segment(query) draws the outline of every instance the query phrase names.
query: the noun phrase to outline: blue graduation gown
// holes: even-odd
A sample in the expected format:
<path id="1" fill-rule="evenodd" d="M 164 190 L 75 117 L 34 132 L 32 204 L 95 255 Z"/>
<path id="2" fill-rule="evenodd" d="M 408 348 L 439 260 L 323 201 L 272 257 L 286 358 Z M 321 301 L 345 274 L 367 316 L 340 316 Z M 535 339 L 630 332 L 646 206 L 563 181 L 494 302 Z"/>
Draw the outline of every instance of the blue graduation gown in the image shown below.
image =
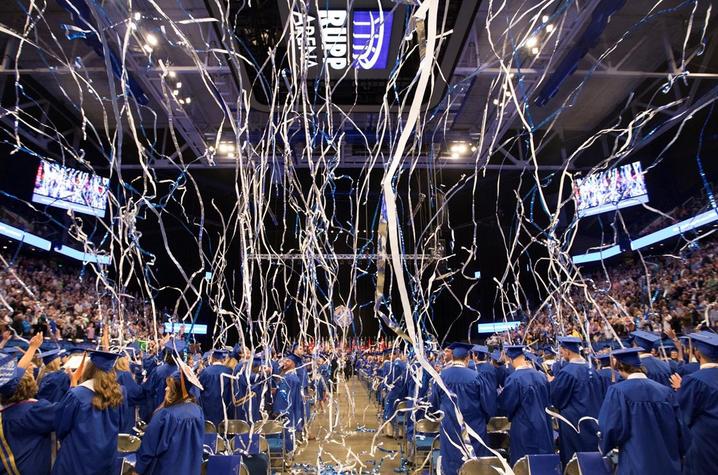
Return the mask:
<path id="1" fill-rule="evenodd" d="M 199 406 L 190 402 L 186 402 L 160 409 L 147 427 L 139 450 L 136 455 L 136 462 L 135 471 L 141 475 L 197 475 L 201 471 L 204 437 L 204 417 Z"/>
<path id="2" fill-rule="evenodd" d="M 239 373 L 239 379 L 235 380 L 233 385 L 235 398 L 239 400 L 243 399 L 252 393 L 252 397 L 241 404 L 235 407 L 235 418 L 246 421 L 251 424 L 262 420 L 262 411 L 267 411 L 267 397 L 269 393 L 268 381 L 264 375 L 257 373 L 250 373 L 248 382 L 246 373 Z"/>
<path id="3" fill-rule="evenodd" d="M 718 474 L 718 411 L 718 368 L 704 368 L 687 376 L 683 379 L 677 396 L 684 424 L 690 435 L 690 443 L 686 456 L 683 474 L 689 475 Z"/>
<path id="4" fill-rule="evenodd" d="M 680 411 L 672 390 L 647 378 L 623 380 L 609 388 L 599 414 L 599 423 L 601 435 L 601 451 L 605 454 L 615 448 L 619 448 L 619 457 L 617 475 L 642 475 L 646 474 L 679 475 L 681 471 L 681 458 L 686 441 L 681 435 Z"/>
<path id="5" fill-rule="evenodd" d="M 59 402 L 66 394 L 70 387 L 70 378 L 65 372 L 60 370 L 45 374 L 40 382 L 37 395 L 37 399 L 40 399 L 48 401 L 52 403 Z"/>
<path id="6" fill-rule="evenodd" d="M 488 362 L 480 362 L 476 364 L 476 371 L 482 374 L 485 378 L 489 384 L 493 386 L 495 390 L 498 389 L 497 372 L 497 368 Z"/>
<path id="7" fill-rule="evenodd" d="M 294 448 L 294 440 L 296 431 L 300 430 L 303 417 L 303 400 L 301 388 L 301 382 L 294 371 L 278 376 L 279 380 L 276 394 L 274 398 L 273 412 L 278 416 L 286 417 L 288 424 L 288 428 L 289 434 L 286 438 L 286 449 L 291 452 Z"/>
<path id="8" fill-rule="evenodd" d="M 684 377 L 695 372 L 699 370 L 700 364 L 696 362 L 692 362 L 688 363 L 684 363 L 679 366 L 678 374 Z"/>
<path id="9" fill-rule="evenodd" d="M 116 371 L 118 383 L 124 387 L 127 399 L 128 411 L 128 417 L 125 417 L 123 425 L 120 429 L 121 433 L 131 434 L 135 423 L 136 407 L 144 401 L 144 392 L 141 386 L 137 384 L 131 372 L 127 371 Z"/>
<path id="10" fill-rule="evenodd" d="M 140 409 L 140 418 L 145 421 L 149 422 L 154 412 L 162 403 L 165 397 L 166 379 L 172 375 L 177 370 L 177 366 L 173 364 L 165 363 L 153 368 L 143 386 L 143 390 L 146 397 L 145 402 Z"/>
<path id="11" fill-rule="evenodd" d="M 550 384 L 550 395 L 552 404 L 558 409 L 562 417 L 568 420 L 575 427 L 580 429 L 579 434 L 566 423 L 559 420 L 559 444 L 561 459 L 564 466 L 569 462 L 575 452 L 595 452 L 598 447 L 598 439 L 596 435 L 596 424 L 592 421 L 585 421 L 578 427 L 578 420 L 584 417 L 590 417 L 597 418 L 603 399 L 603 390 L 601 380 L 597 373 L 584 362 L 569 362 L 557 373 L 555 378 Z"/>
<path id="12" fill-rule="evenodd" d="M 20 474 L 45 475 L 50 474 L 51 464 L 51 434 L 54 430 L 55 420 L 55 405 L 45 400 L 28 400 L 8 406 L 1 411 L 3 435 L 14 457 L 16 466 Z M 7 475 L 5 469 L 0 463 L 0 475 Z"/>
<path id="13" fill-rule="evenodd" d="M 395 406 L 396 402 L 405 397 L 406 391 L 405 385 L 406 375 L 406 364 L 400 360 L 395 360 L 391 365 L 389 373 L 384 381 L 387 388 L 390 388 L 384 403 L 384 410 L 383 414 L 384 420 L 389 420 L 393 415 L 395 411 Z"/>
<path id="14" fill-rule="evenodd" d="M 550 405 L 549 384 L 545 375 L 532 368 L 523 368 L 513 372 L 507 379 L 503 390 L 498 400 L 502 413 L 506 415 L 511 422 L 510 435 L 510 459 L 512 465 L 519 459 L 525 455 L 544 454 L 554 454 L 553 434 L 550 418 L 544 409 Z"/>
<path id="15" fill-rule="evenodd" d="M 462 439 L 462 426 L 458 420 L 456 410 L 460 410 L 465 423 L 470 427 L 486 442 L 486 425 L 490 414 L 494 412 L 495 408 L 490 406 L 490 394 L 493 390 L 482 376 L 475 371 L 466 367 L 453 365 L 441 370 L 441 378 L 450 392 L 450 396 L 435 382 L 432 390 L 431 405 L 433 410 L 441 410 L 445 416 L 441 419 L 440 441 L 441 465 L 442 473 L 446 475 L 456 475 L 465 458 L 465 454 L 469 449 Z M 490 454 L 479 441 L 470 436 L 470 445 L 473 449 L 473 456 L 479 456 Z"/>
<path id="16" fill-rule="evenodd" d="M 212 364 L 206 368 L 200 373 L 199 378 L 200 382 L 204 388 L 200 396 L 200 405 L 203 411 L 205 419 L 210 421 L 217 425 L 224 420 L 224 407 L 226 406 L 229 415 L 232 413 L 232 398 L 231 379 L 221 376 L 224 374 L 231 375 L 231 369 L 224 365 L 220 364 Z"/>
<path id="17" fill-rule="evenodd" d="M 651 355 L 647 356 L 641 356 L 641 364 L 646 370 L 648 378 L 653 380 L 665 386 L 670 387 L 670 381 L 671 371 L 668 363 L 657 358 Z"/>
<path id="18" fill-rule="evenodd" d="M 413 409 L 421 401 L 425 401 L 430 388 L 430 374 L 418 363 L 413 363 L 409 368 L 406 378 L 406 394 L 408 406 L 412 409 L 407 420 L 407 437 L 410 441 L 413 438 L 415 422 L 425 417 L 425 411 L 422 409 Z"/>
<path id="19" fill-rule="evenodd" d="M 609 367 L 605 367 L 597 371 L 601 381 L 603 390 L 602 394 L 605 395 L 609 387 L 614 384 L 623 380 L 619 373 L 613 369 Z"/>
<path id="20" fill-rule="evenodd" d="M 61 444 L 52 473 L 54 475 L 105 475 L 112 472 L 116 455 L 118 434 L 123 423 L 126 407 L 124 406 L 99 410 L 92 406 L 93 391 L 83 385 L 71 389 L 57 406 L 55 423 L 57 437 Z"/>

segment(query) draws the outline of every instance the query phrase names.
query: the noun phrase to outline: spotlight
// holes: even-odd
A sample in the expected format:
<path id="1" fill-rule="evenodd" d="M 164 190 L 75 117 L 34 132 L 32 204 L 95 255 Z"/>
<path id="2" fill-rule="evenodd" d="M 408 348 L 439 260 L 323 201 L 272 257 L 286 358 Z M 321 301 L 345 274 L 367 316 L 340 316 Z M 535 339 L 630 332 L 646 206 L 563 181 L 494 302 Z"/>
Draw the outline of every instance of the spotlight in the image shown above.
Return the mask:
<path id="1" fill-rule="evenodd" d="M 176 76 L 176 72 L 174 71 L 170 71 L 169 70 L 168 75 L 171 78 L 175 78 Z"/>
<path id="2" fill-rule="evenodd" d="M 452 153 L 451 156 L 452 159 L 457 159 L 459 158 L 459 154 L 457 153 Z"/>
<path id="3" fill-rule="evenodd" d="M 493 101 L 493 105 L 496 106 L 500 105 L 499 104 L 499 100 L 498 99 L 494 99 Z"/>
<path id="4" fill-rule="evenodd" d="M 548 24 L 546 27 L 546 32 L 549 33 L 553 32 L 555 28 L 553 24 Z"/>
<path id="5" fill-rule="evenodd" d="M 538 55 L 539 53 L 539 49 L 538 47 L 534 47 L 531 49 L 531 53 L 534 55 Z"/>
<path id="6" fill-rule="evenodd" d="M 180 91 L 176 89 L 175 90 L 174 89 L 172 93 L 173 95 L 174 96 L 178 96 L 179 92 Z"/>
<path id="7" fill-rule="evenodd" d="M 452 152 L 452 154 L 464 154 L 468 151 L 468 147 L 467 144 L 461 142 L 459 143 L 455 143 L 450 146 L 450 152 Z"/>
<path id="8" fill-rule="evenodd" d="M 538 43 L 538 39 L 534 36 L 530 36 L 530 37 L 526 39 L 525 44 L 524 42 L 525 47 L 530 48 L 536 47 Z"/>
<path id="9" fill-rule="evenodd" d="M 547 23 L 548 22 L 550 18 L 549 15 L 543 15 L 542 17 L 542 21 L 543 23 Z"/>
<path id="10" fill-rule="evenodd" d="M 477 150 L 477 146 L 473 145 L 471 146 L 471 150 L 474 154 Z"/>
<path id="11" fill-rule="evenodd" d="M 181 99 L 183 98 L 179 99 L 179 103 L 183 105 L 185 104 L 185 99 Z"/>
<path id="12" fill-rule="evenodd" d="M 134 20 L 136 21 L 140 21 L 142 17 L 141 13 L 139 12 L 135 12 L 133 15 Z"/>
<path id="13" fill-rule="evenodd" d="M 182 82 L 177 82 L 176 84 L 176 88 L 179 89 L 182 87 Z"/>
<path id="14" fill-rule="evenodd" d="M 154 47 L 158 45 L 159 43 L 159 41 L 156 35 L 152 34 L 148 34 L 146 37 L 147 44 Z"/>
<path id="15" fill-rule="evenodd" d="M 218 153 L 227 155 L 232 154 L 235 152 L 236 148 L 234 144 L 230 142 L 220 142 L 218 149 Z"/>
<path id="16" fill-rule="evenodd" d="M 186 104 L 190 104 L 191 102 L 191 97 L 187 97 L 185 100 Z"/>

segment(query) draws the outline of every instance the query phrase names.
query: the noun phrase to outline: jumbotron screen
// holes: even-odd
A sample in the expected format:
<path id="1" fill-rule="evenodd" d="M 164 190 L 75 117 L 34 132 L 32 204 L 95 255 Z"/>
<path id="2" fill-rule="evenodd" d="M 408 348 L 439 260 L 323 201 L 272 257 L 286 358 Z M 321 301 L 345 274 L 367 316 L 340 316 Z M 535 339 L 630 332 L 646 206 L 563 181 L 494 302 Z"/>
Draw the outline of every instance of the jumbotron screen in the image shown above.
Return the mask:
<path id="1" fill-rule="evenodd" d="M 101 217 L 104 216 L 108 197 L 109 178 L 102 177 L 91 173 L 47 161 L 41 160 L 37 173 L 32 198 L 33 202 L 44 204 L 60 208 L 72 210 Z"/>
<path id="2" fill-rule="evenodd" d="M 644 177 L 640 162 L 634 162 L 618 167 L 590 175 L 584 178 L 579 178 L 574 181 L 573 192 L 578 217 L 584 217 L 648 202 L 649 199 Z"/>

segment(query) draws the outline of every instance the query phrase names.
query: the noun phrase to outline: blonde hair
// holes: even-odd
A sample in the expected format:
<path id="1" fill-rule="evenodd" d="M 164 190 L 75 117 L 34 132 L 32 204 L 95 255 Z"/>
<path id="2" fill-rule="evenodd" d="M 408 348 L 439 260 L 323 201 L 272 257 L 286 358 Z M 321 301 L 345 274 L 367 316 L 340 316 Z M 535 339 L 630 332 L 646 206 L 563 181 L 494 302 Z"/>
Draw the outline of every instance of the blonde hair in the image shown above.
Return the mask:
<path id="1" fill-rule="evenodd" d="M 38 384 L 42 380 L 44 376 L 50 373 L 58 371 L 61 369 L 61 362 L 60 358 L 56 358 L 46 365 L 43 366 L 40 370 L 37 379 Z"/>
<path id="2" fill-rule="evenodd" d="M 107 372 L 98 369 L 91 361 L 87 361 L 83 376 L 83 381 L 94 379 L 94 395 L 92 401 L 93 407 L 99 410 L 104 410 L 110 407 L 119 407 L 123 402 L 123 395 L 114 370 Z"/>
<path id="3" fill-rule="evenodd" d="M 129 371 L 129 359 L 125 356 L 119 358 L 118 359 L 115 364 L 115 369 L 118 371 Z"/>

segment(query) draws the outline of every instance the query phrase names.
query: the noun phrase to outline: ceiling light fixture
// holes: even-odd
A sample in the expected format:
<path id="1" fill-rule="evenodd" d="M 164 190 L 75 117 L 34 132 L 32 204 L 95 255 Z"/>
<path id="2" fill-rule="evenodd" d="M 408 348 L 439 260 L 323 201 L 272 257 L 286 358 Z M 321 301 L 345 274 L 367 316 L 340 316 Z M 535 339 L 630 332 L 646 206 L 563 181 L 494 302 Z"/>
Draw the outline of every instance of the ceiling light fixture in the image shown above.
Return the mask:
<path id="1" fill-rule="evenodd" d="M 142 17 L 141 13 L 139 12 L 135 12 L 133 15 L 134 20 L 136 21 L 140 21 Z"/>
<path id="2" fill-rule="evenodd" d="M 532 54 L 534 55 L 538 55 L 540 51 L 538 47 L 533 47 L 531 51 Z"/>
<path id="3" fill-rule="evenodd" d="M 174 71 L 170 71 L 169 70 L 168 75 L 171 78 L 175 78 L 176 76 L 176 72 Z"/>
<path id="4" fill-rule="evenodd" d="M 546 29 L 547 33 L 551 33 L 553 32 L 555 27 L 554 26 L 553 24 L 548 24 L 546 27 Z"/>
<path id="5" fill-rule="evenodd" d="M 538 39 L 534 36 L 529 36 L 531 37 L 527 38 L 524 44 L 527 48 L 532 48 L 538 45 Z"/>
<path id="6" fill-rule="evenodd" d="M 229 155 L 234 153 L 236 149 L 235 144 L 231 142 L 220 142 L 218 149 L 218 152 L 221 154 Z"/>
<path id="7" fill-rule="evenodd" d="M 177 82 L 176 84 L 176 88 L 179 89 L 182 87 L 182 82 Z"/>
<path id="8" fill-rule="evenodd" d="M 159 41 L 156 35 L 152 34 L 148 34 L 146 37 L 147 44 L 154 47 L 158 45 L 159 43 Z"/>
<path id="9" fill-rule="evenodd" d="M 191 103 L 191 97 L 187 97 L 185 100 L 186 103 L 189 104 Z"/>
<path id="10" fill-rule="evenodd" d="M 542 22 L 544 23 L 548 23 L 549 19 L 550 19 L 549 15 L 543 15 L 542 18 Z"/>

